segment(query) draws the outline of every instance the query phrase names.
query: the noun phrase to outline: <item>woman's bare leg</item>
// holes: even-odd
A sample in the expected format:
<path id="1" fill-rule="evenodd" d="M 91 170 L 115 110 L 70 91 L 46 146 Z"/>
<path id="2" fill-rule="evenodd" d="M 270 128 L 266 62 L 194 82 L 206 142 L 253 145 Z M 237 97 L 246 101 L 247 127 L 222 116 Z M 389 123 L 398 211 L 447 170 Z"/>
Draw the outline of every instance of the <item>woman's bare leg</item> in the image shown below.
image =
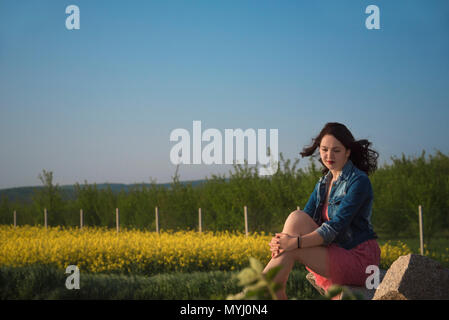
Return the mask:
<path id="1" fill-rule="evenodd" d="M 295 210 L 288 216 L 284 224 L 284 227 L 282 232 L 290 234 L 290 235 L 295 236 L 307 234 L 313 231 L 319 227 L 315 222 L 308 214 L 301 210 Z"/>
<path id="2" fill-rule="evenodd" d="M 276 266 L 282 265 L 282 269 L 278 273 L 274 279 L 274 281 L 280 283 L 283 287 L 277 292 L 276 292 L 278 299 L 287 299 L 285 289 L 288 278 L 295 261 L 299 261 L 317 273 L 328 278 L 327 263 L 327 247 L 322 246 L 308 248 L 296 249 L 282 253 L 276 257 L 271 259 L 263 271 L 265 273 L 272 268 Z M 318 226 L 309 215 L 302 211 L 298 210 L 291 213 L 288 218 L 287 218 L 282 232 L 294 236 L 307 234 L 314 231 Z"/>

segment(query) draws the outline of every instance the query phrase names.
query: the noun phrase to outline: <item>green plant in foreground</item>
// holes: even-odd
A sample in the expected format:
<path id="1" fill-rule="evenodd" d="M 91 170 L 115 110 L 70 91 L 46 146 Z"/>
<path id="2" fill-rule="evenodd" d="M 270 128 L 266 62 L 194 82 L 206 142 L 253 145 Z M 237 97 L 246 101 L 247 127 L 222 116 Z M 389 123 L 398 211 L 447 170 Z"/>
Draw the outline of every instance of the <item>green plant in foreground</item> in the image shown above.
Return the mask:
<path id="1" fill-rule="evenodd" d="M 263 269 L 261 262 L 251 256 L 249 259 L 250 267 L 244 269 L 236 276 L 239 280 L 239 285 L 244 287 L 243 291 L 235 295 L 229 295 L 226 300 L 252 300 L 263 299 L 268 300 L 270 299 L 277 300 L 276 292 L 281 288 L 281 284 L 274 282 L 273 279 L 282 267 L 282 266 L 275 267 L 271 269 L 265 274 L 262 273 Z"/>
<path id="2" fill-rule="evenodd" d="M 278 266 L 271 269 L 265 274 L 262 273 L 263 267 L 260 261 L 252 257 L 249 258 L 250 266 L 244 269 L 238 274 L 235 276 L 239 281 L 239 285 L 245 287 L 240 293 L 233 295 L 228 295 L 227 300 L 270 300 L 268 299 L 277 300 L 276 292 L 281 288 L 281 284 L 272 281 L 283 266 Z M 353 292 L 347 287 L 333 284 L 322 298 L 325 300 L 329 300 L 341 294 L 341 300 L 362 300 L 363 296 L 359 293 Z"/>

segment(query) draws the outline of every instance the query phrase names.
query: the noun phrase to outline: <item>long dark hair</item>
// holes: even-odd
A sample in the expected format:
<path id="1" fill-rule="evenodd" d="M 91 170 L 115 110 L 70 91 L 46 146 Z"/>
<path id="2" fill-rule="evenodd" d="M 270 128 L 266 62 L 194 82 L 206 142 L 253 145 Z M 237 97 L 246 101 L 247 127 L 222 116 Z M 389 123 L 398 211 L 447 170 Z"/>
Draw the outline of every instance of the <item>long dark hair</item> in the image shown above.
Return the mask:
<path id="1" fill-rule="evenodd" d="M 315 157 L 314 153 L 319 146 L 323 137 L 328 134 L 333 136 L 343 144 L 346 149 L 350 149 L 351 151 L 349 158 L 357 168 L 363 171 L 368 175 L 377 169 L 377 160 L 379 156 L 379 153 L 369 148 L 372 143 L 365 139 L 359 140 L 355 140 L 352 134 L 346 126 L 340 123 L 332 122 L 328 122 L 321 131 L 318 136 L 312 139 L 312 143 L 309 147 L 304 147 L 300 155 L 303 157 L 310 156 Z M 326 174 L 329 170 L 324 164 L 320 157 L 319 161 L 324 167 L 321 173 Z"/>

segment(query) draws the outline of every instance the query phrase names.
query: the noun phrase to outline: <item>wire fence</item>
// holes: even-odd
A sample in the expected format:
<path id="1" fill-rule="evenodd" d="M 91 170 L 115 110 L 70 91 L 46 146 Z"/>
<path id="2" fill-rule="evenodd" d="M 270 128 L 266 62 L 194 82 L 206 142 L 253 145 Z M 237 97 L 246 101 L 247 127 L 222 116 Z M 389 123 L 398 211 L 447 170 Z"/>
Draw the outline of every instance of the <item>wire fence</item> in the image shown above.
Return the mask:
<path id="1" fill-rule="evenodd" d="M 245 227 L 244 232 L 247 237 L 249 233 L 248 222 L 248 207 L 244 206 L 242 209 L 243 214 L 242 217 Z M 120 213 L 119 208 L 115 208 L 115 227 L 118 234 L 120 231 Z M 155 232 L 158 233 L 160 232 L 159 219 L 159 207 L 155 206 Z M 202 233 L 203 229 L 202 209 L 198 207 L 198 232 Z M 85 226 L 84 211 L 83 209 L 80 209 L 79 227 L 81 230 Z M 43 210 L 44 226 L 47 229 L 49 225 L 48 222 L 48 212 L 46 208 Z M 17 210 L 13 210 L 13 223 L 14 227 L 18 227 L 17 220 Z M 300 206 L 297 206 L 296 210 L 300 210 Z"/>
<path id="2" fill-rule="evenodd" d="M 416 222 L 419 228 L 419 233 L 420 253 L 423 254 L 424 252 L 424 233 L 423 210 L 423 205 L 418 205 L 417 209 Z M 242 214 L 241 218 L 242 220 L 242 224 L 244 227 L 244 231 L 245 237 L 249 235 L 248 207 L 249 206 L 244 206 L 241 210 Z M 159 208 L 157 205 L 154 209 L 154 230 L 157 234 L 161 232 L 160 223 L 160 217 Z M 202 208 L 198 208 L 197 226 L 196 229 L 201 234 L 204 230 L 204 225 Z M 120 212 L 119 208 L 115 208 L 115 228 L 118 235 L 120 232 Z M 80 209 L 79 214 L 79 228 L 82 229 L 85 227 L 85 214 L 83 209 Z M 48 219 L 49 214 L 46 207 L 43 211 L 44 228 L 49 228 Z M 12 222 L 15 228 L 18 226 L 18 215 L 17 210 L 14 210 L 12 220 Z M 296 209 L 300 211 L 300 206 L 297 206 Z"/>

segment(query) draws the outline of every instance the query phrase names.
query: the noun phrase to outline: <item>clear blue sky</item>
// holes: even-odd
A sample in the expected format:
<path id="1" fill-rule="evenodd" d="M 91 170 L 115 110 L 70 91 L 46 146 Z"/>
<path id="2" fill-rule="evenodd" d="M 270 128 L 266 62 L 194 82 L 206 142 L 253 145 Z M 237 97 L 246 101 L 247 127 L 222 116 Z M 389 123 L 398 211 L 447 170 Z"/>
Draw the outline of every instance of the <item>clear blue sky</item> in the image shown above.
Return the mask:
<path id="1" fill-rule="evenodd" d="M 68 1 L 0 0 L 0 188 L 39 185 L 38 174 L 44 169 L 54 171 L 54 180 L 61 185 L 87 182 L 132 183 L 149 182 L 150 176 L 160 182 L 170 182 L 176 167 L 170 162 L 169 153 L 174 143 L 169 141 L 170 131 L 182 127 L 192 132 L 192 120 L 201 120 L 203 129 L 279 129 L 279 151 L 292 160 L 326 122 L 335 121 L 345 123 L 357 139 L 368 138 L 381 156 L 381 163 L 388 162 L 392 155 L 419 155 L 423 149 L 432 154 L 436 148 L 449 153 L 448 125 L 449 115 L 449 1 L 384 1 L 288 1 L 284 0 L 168 1 L 99 1 L 74 0 Z M 227 173 L 231 166 L 184 165 L 180 167 L 181 180 L 201 179 L 214 173 Z M 67 30 L 65 8 L 73 3 L 80 8 L 80 30 Z M 372 3 L 380 8 L 380 30 L 367 30 L 365 8 Z"/>

